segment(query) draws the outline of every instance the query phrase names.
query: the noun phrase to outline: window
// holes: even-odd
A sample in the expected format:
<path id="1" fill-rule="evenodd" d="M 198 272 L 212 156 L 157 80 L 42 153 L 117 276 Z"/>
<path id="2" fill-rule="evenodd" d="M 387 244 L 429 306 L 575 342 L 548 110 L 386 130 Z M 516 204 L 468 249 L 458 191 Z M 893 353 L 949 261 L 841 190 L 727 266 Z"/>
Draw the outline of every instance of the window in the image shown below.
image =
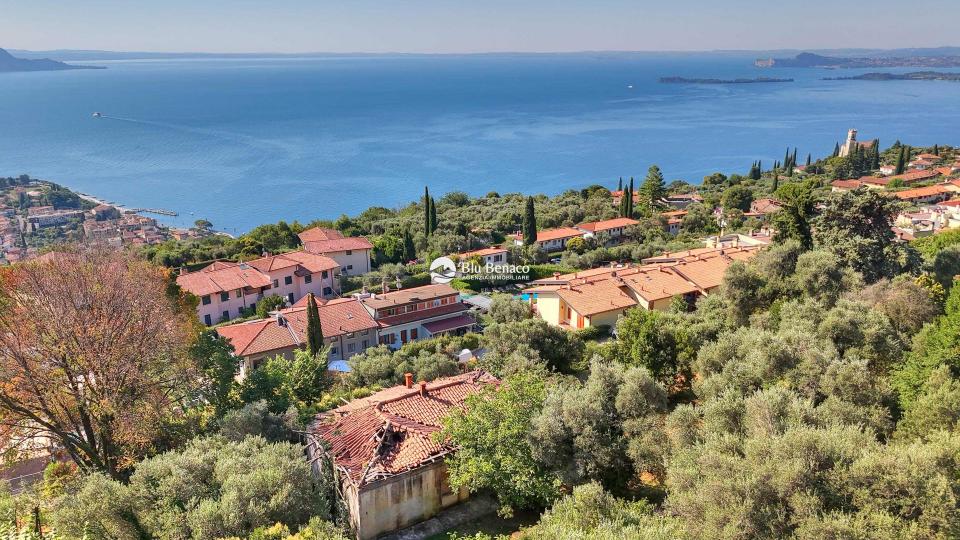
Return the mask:
<path id="1" fill-rule="evenodd" d="M 332 295 L 332 288 L 330 287 L 324 287 L 323 290 L 322 294 L 325 296 L 329 296 Z"/>
<path id="2" fill-rule="evenodd" d="M 369 343 L 368 340 L 364 339 L 362 342 L 362 347 L 363 349 L 367 349 L 369 347 Z"/>
<path id="3" fill-rule="evenodd" d="M 207 326 L 211 326 L 212 324 L 211 316 L 210 314 L 206 314 L 205 316 L 204 314 L 204 324 Z"/>
<path id="4" fill-rule="evenodd" d="M 222 319 L 225 320 L 229 320 L 230 318 L 229 313 L 230 312 L 225 310 L 225 311 L 222 312 Z"/>
<path id="5" fill-rule="evenodd" d="M 293 293 L 289 293 L 287 296 L 289 302 L 292 304 L 294 303 L 294 295 Z"/>
<path id="6" fill-rule="evenodd" d="M 416 328 L 410 330 L 410 339 L 412 340 L 416 340 L 418 337 L 418 329 Z"/>
<path id="7" fill-rule="evenodd" d="M 227 292 L 221 292 L 220 297 L 221 302 L 225 302 L 229 301 L 229 293 Z"/>
<path id="8" fill-rule="evenodd" d="M 353 343 L 349 343 L 348 346 L 347 352 L 350 353 L 356 352 L 355 351 L 355 344 Z"/>
<path id="9" fill-rule="evenodd" d="M 350 255 L 352 255 L 352 250 L 346 250 L 345 254 L 349 256 Z"/>
<path id="10" fill-rule="evenodd" d="M 287 285 L 291 285 L 293 281 L 293 277 L 291 276 L 285 276 L 284 280 L 284 284 Z"/>
<path id="11" fill-rule="evenodd" d="M 279 281 L 276 279 L 274 279 L 273 282 L 273 287 L 279 287 Z"/>
<path id="12" fill-rule="evenodd" d="M 337 356 L 338 354 L 338 348 L 336 347 L 332 347 L 330 353 L 333 356 Z"/>
<path id="13" fill-rule="evenodd" d="M 312 274 L 308 275 L 307 274 L 304 278 L 304 282 L 307 284 L 308 284 L 312 283 Z"/>
<path id="14" fill-rule="evenodd" d="M 256 310 L 256 302 L 250 304 L 249 309 L 253 312 L 257 311 Z"/>
<path id="15" fill-rule="evenodd" d="M 242 289 L 237 289 L 235 293 L 236 298 L 242 298 Z"/>
<path id="16" fill-rule="evenodd" d="M 211 302 L 211 297 L 210 295 L 206 295 L 202 297 L 202 305 L 209 305 Z"/>
<path id="17" fill-rule="evenodd" d="M 321 278 L 325 280 L 326 279 L 328 279 L 328 271 L 324 270 L 323 272 L 322 270 Z"/>
<path id="18" fill-rule="evenodd" d="M 434 300 L 433 301 L 433 306 L 436 307 L 441 305 L 441 301 L 440 299 L 436 299 Z"/>
<path id="19" fill-rule="evenodd" d="M 348 270 L 352 270 L 353 269 L 353 265 L 347 265 L 346 269 Z"/>

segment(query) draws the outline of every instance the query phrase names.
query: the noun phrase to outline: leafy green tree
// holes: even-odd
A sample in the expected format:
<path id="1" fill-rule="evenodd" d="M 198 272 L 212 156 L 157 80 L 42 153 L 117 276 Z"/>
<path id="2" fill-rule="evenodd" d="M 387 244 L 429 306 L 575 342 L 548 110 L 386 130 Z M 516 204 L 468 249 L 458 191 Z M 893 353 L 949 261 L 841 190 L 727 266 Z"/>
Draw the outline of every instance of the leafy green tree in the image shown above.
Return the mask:
<path id="1" fill-rule="evenodd" d="M 659 477 L 663 477 L 662 441 L 658 441 L 660 415 L 667 410 L 667 391 L 643 368 L 624 368 L 620 365 L 608 366 L 596 358 L 592 363 L 589 376 L 584 384 L 574 383 L 549 389 L 542 411 L 533 420 L 530 438 L 538 444 L 532 445 L 534 457 L 548 470 L 556 472 L 566 485 L 575 485 L 588 480 L 600 481 L 607 488 L 621 491 L 642 472 L 653 472 Z"/>
<path id="2" fill-rule="evenodd" d="M 743 185 L 737 185 L 728 188 L 724 191 L 721 198 L 723 207 L 728 210 L 737 209 L 745 212 L 750 210 L 750 207 L 753 200 L 753 195 L 750 189 Z"/>
<path id="3" fill-rule="evenodd" d="M 373 240 L 373 259 L 378 266 L 387 263 L 396 263 L 402 261 L 404 253 L 404 240 L 392 235 L 385 234 L 380 236 Z"/>
<path id="4" fill-rule="evenodd" d="M 891 198 L 871 190 L 861 189 L 845 192 L 830 194 L 815 221 L 815 241 L 817 245 L 836 254 L 844 264 L 860 273 L 869 284 L 884 277 L 891 278 L 901 273 L 919 270 L 919 256 L 912 247 L 894 242 L 894 235 L 890 225 L 900 206 Z"/>
<path id="5" fill-rule="evenodd" d="M 532 352 L 551 369 L 562 372 L 568 372 L 574 363 L 581 360 L 584 350 L 584 343 L 576 334 L 551 325 L 539 317 L 519 321 L 494 324 L 487 327 L 483 336 L 483 343 L 487 350 L 487 355 L 505 359 L 520 349 L 526 354 Z"/>
<path id="6" fill-rule="evenodd" d="M 636 308 L 627 311 L 617 324 L 617 346 L 619 357 L 628 365 L 641 366 L 649 370 L 656 380 L 667 387 L 672 387 L 682 381 L 689 381 L 691 376 L 689 368 L 693 353 L 692 347 L 681 317 L 657 311 Z"/>
<path id="7" fill-rule="evenodd" d="M 240 400 L 245 403 L 251 403 L 262 400 L 267 402 L 270 412 L 281 413 L 298 404 L 308 405 L 319 399 L 328 385 L 327 369 L 328 349 L 324 349 L 317 354 L 313 354 L 303 349 L 296 349 L 292 359 L 281 355 L 269 359 L 257 369 L 251 372 L 242 382 L 239 389 Z"/>
<path id="8" fill-rule="evenodd" d="M 239 442 L 250 436 L 260 436 L 271 442 L 289 441 L 293 434 L 292 430 L 293 420 L 289 414 L 280 415 L 269 412 L 267 401 L 262 400 L 247 404 L 240 408 L 229 411 L 219 421 L 219 433 L 230 441 Z"/>
<path id="9" fill-rule="evenodd" d="M 286 298 L 274 294 L 266 296 L 259 301 L 256 306 L 256 314 L 258 318 L 267 318 L 270 314 L 272 312 L 282 308 L 286 302 Z"/>
<path id="10" fill-rule="evenodd" d="M 453 409 L 443 420 L 443 428 L 439 436 L 451 440 L 459 450 L 446 460 L 451 484 L 457 488 L 466 487 L 472 492 L 485 489 L 497 494 L 503 515 L 510 515 L 516 509 L 539 508 L 548 504 L 559 495 L 559 480 L 542 467 L 534 457 L 529 435 L 533 420 L 541 411 L 546 392 L 544 381 L 538 375 L 529 372 L 517 374 L 503 381 L 499 388 L 489 387 L 466 398 L 464 409 Z"/>
<path id="11" fill-rule="evenodd" d="M 960 381 L 952 374 L 949 366 L 941 365 L 933 370 L 914 401 L 911 402 L 897 426 L 895 436 L 901 440 L 929 439 L 942 431 L 957 432 L 960 427 Z"/>
<path id="12" fill-rule="evenodd" d="M 307 342 L 308 350 L 311 355 L 317 355 L 324 347 L 324 338 L 322 330 L 318 307 L 314 295 L 310 292 L 308 295 L 306 312 L 307 316 Z"/>
<path id="13" fill-rule="evenodd" d="M 409 228 L 405 228 L 403 234 L 403 254 L 402 259 L 405 263 L 416 259 L 416 250 L 413 238 Z"/>
<path id="14" fill-rule="evenodd" d="M 195 360 L 203 375 L 204 383 L 200 389 L 201 398 L 213 407 L 214 413 L 218 416 L 222 415 L 235 406 L 235 398 L 233 394 L 236 376 L 239 370 L 239 360 L 233 353 L 233 346 L 213 330 L 203 330 L 191 347 L 190 354 Z"/>
<path id="15" fill-rule="evenodd" d="M 775 213 L 773 219 L 773 225 L 776 232 L 776 239 L 780 241 L 791 239 L 797 240 L 805 249 L 809 249 L 813 243 L 810 221 L 814 212 L 815 199 L 812 186 L 809 182 L 787 183 L 777 190 L 777 198 L 783 205 L 781 211 Z"/>
<path id="16" fill-rule="evenodd" d="M 529 304 L 508 294 L 496 294 L 492 296 L 490 311 L 490 317 L 494 323 L 508 323 L 520 321 L 532 318 L 533 314 Z"/>

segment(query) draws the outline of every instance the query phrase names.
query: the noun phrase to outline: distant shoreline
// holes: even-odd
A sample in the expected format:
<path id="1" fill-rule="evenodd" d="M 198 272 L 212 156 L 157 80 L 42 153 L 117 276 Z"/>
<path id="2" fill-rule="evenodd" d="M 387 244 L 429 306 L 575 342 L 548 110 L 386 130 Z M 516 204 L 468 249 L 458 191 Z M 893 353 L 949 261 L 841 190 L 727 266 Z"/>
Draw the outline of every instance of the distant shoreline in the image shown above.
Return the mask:
<path id="1" fill-rule="evenodd" d="M 960 81 L 960 73 L 952 73 L 929 71 L 923 71 L 900 74 L 877 72 L 845 77 L 827 77 L 820 79 L 827 81 L 861 80 L 868 81 L 902 81 L 906 80 L 911 81 Z"/>
<path id="2" fill-rule="evenodd" d="M 745 84 L 768 83 L 779 83 L 794 82 L 794 78 L 771 78 L 767 77 L 747 78 L 727 79 L 705 78 L 688 78 L 674 76 L 670 77 L 660 77 L 659 83 L 672 84 Z"/>

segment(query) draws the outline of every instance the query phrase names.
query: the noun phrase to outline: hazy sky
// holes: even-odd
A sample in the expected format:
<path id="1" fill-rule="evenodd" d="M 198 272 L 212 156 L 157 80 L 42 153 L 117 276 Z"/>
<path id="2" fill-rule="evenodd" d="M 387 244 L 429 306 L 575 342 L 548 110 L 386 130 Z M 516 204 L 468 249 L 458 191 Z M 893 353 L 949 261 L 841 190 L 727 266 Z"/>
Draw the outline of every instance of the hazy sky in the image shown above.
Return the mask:
<path id="1" fill-rule="evenodd" d="M 956 21 L 960 19 L 960 0 L 871 0 L 863 2 L 836 0 L 479 0 L 127 0 L 0 0 L 0 47 L 38 50 L 59 48 L 152 51 L 263 52 L 430 52 L 749 49 L 861 47 L 880 48 L 957 45 Z"/>

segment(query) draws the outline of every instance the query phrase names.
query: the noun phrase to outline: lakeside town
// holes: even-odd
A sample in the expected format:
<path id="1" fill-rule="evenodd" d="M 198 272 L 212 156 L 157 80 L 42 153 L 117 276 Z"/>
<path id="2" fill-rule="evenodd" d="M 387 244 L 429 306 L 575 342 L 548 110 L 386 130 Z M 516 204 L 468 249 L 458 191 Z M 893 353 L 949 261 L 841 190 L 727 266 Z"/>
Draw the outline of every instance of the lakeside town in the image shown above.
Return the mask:
<path id="1" fill-rule="evenodd" d="M 956 376 L 960 257 L 960 152 L 948 145 L 914 148 L 898 141 L 886 148 L 851 129 L 830 154 L 798 161 L 798 148 L 772 164 L 754 162 L 745 174 L 712 174 L 696 184 L 666 180 L 659 168 L 552 196 L 525 194 L 429 194 L 401 208 L 372 207 L 359 215 L 307 223 L 266 224 L 235 238 L 216 233 L 208 221 L 182 231 L 26 175 L 2 180 L 3 313 L 0 317 L 0 370 L 9 382 L 0 401 L 7 490 L 0 493 L 0 520 L 12 511 L 12 530 L 66 538 L 433 539 L 556 538 L 846 538 L 949 538 L 960 529 L 956 508 L 960 490 L 960 380 Z M 442 273 L 440 259 L 450 259 L 457 272 Z"/>

